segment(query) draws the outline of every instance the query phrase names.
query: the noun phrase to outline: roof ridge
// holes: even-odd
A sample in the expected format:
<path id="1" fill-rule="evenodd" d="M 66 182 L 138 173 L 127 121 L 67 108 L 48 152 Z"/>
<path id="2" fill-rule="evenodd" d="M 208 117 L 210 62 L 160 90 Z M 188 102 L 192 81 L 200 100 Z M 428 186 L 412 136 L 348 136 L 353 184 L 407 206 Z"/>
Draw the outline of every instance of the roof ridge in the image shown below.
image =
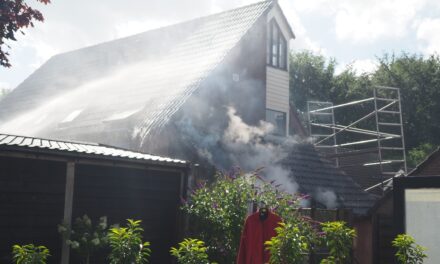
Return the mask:
<path id="1" fill-rule="evenodd" d="M 263 0 L 265 1 L 260 1 L 250 4 L 227 10 L 222 11 L 217 13 L 197 17 L 168 25 L 160 27 L 147 30 L 142 32 L 127 36 L 101 42 L 94 44 L 63 52 L 56 54 L 49 59 L 73 52 L 89 48 L 93 48 L 110 43 L 114 42 L 128 39 L 148 33 L 174 27 L 179 25 L 193 23 L 205 19 L 225 14 L 239 10 L 248 8 L 254 6 L 260 5 L 264 3 L 270 3 L 268 7 L 272 5 L 278 1 L 276 0 Z"/>

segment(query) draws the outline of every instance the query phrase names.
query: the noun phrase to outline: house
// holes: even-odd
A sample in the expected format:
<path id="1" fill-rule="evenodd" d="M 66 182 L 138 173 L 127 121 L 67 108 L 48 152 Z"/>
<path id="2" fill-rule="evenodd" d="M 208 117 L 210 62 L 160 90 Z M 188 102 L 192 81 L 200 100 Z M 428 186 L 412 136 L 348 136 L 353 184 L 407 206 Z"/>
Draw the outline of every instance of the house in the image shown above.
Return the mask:
<path id="1" fill-rule="evenodd" d="M 11 245 L 32 243 L 48 247 L 52 253 L 48 263 L 68 263 L 70 249 L 66 245 L 62 248 L 61 237 L 57 230 L 57 225 L 62 223 L 63 219 L 67 223 L 86 214 L 95 222 L 102 216 L 107 216 L 109 224 L 125 224 L 127 218 L 141 219 L 145 232 L 144 239 L 151 242 L 152 252 L 151 263 L 163 263 L 170 262 L 169 249 L 182 239 L 183 226 L 179 209 L 181 198 L 186 196 L 186 190 L 190 169 L 188 162 L 180 160 L 146 154 L 98 144 L 0 134 L 0 231 L 2 235 L 0 242 L 0 262 L 5 263 L 11 262 Z M 92 263 L 103 263 L 107 261 L 101 253 L 91 258 Z M 72 256 L 69 263 L 77 263 L 82 262 Z"/>
<path id="2" fill-rule="evenodd" d="M 374 197 L 368 194 L 346 174 L 333 166 L 317 152 L 311 144 L 287 136 L 305 134 L 295 110 L 290 104 L 288 62 L 289 43 L 295 36 L 277 1 L 268 0 L 228 11 L 101 44 L 57 55 L 51 58 L 0 102 L 0 131 L 46 137 L 96 142 L 200 163 L 202 177 L 214 166 L 219 169 L 239 165 L 246 169 L 255 169 L 259 166 L 270 166 L 268 176 L 286 182 L 291 180 L 294 189 L 311 195 L 319 206 L 335 207 L 352 209 L 357 217 L 365 215 L 374 202 Z"/>
<path id="3" fill-rule="evenodd" d="M 397 234 L 407 232 L 405 229 L 405 217 L 404 213 L 405 199 L 405 190 L 417 189 L 422 190 L 427 188 L 434 190 L 440 186 L 439 181 L 437 178 L 440 174 L 440 148 L 437 148 L 434 152 L 429 155 L 425 160 L 405 176 L 402 175 L 391 179 L 384 183 L 386 190 L 384 194 L 369 211 L 369 219 L 368 220 L 371 224 L 371 239 L 369 249 L 371 246 L 372 263 L 392 263 L 396 260 L 394 256 L 395 252 L 391 245 L 391 242 Z M 430 208 L 430 212 L 419 212 L 418 217 L 413 217 L 412 223 L 416 222 L 423 219 L 420 215 L 425 215 L 432 220 L 438 218 L 435 206 Z M 418 225 L 425 226 L 417 231 L 421 233 L 429 229 L 430 234 L 435 237 L 432 233 L 436 228 L 429 227 L 428 222 Z M 418 199 L 420 203 L 425 199 L 422 192 L 418 198 L 417 193 L 411 198 Z M 425 206 L 419 203 L 418 207 L 422 210 Z"/>

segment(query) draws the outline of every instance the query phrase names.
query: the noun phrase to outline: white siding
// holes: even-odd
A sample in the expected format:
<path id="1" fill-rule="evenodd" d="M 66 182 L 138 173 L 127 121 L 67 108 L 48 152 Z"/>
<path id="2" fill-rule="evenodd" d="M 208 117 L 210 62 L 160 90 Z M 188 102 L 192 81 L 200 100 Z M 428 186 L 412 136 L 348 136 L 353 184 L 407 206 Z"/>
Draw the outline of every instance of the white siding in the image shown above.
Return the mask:
<path id="1" fill-rule="evenodd" d="M 287 120 L 286 129 L 286 134 L 289 135 L 289 115 L 290 111 L 289 104 L 289 73 L 288 75 L 289 66 L 288 57 L 287 60 L 287 71 L 268 66 L 266 66 L 266 108 L 269 109 L 286 113 L 286 122 Z M 284 16 L 278 6 L 271 9 L 267 16 L 267 20 L 268 24 L 273 18 L 280 28 L 281 32 L 284 36 L 287 41 L 287 51 L 290 52 L 290 41 L 293 36 L 290 34 L 289 25 L 286 24 L 282 16 Z"/>
<path id="2" fill-rule="evenodd" d="M 286 127 L 288 130 L 289 118 L 289 75 L 287 71 L 281 70 L 268 66 L 266 68 L 266 108 L 269 109 L 279 111 L 286 113 L 286 117 L 287 121 Z"/>

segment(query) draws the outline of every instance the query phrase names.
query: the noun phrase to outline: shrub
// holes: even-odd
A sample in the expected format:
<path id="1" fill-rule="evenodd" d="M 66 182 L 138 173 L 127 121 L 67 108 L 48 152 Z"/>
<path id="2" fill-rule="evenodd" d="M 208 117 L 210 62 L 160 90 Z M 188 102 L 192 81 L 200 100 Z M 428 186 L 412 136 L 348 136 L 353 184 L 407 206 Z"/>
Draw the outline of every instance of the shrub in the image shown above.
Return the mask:
<path id="1" fill-rule="evenodd" d="M 188 238 L 179 243 L 178 248 L 172 247 L 170 251 L 171 255 L 177 258 L 177 262 L 180 264 L 209 264 L 207 248 L 202 240 Z"/>
<path id="2" fill-rule="evenodd" d="M 27 244 L 29 245 L 24 245 L 22 246 L 18 245 L 14 245 L 12 249 L 14 263 L 19 264 L 45 264 L 47 259 L 50 255 L 50 253 L 48 249 L 44 246 L 36 246 L 32 244 Z"/>
<path id="3" fill-rule="evenodd" d="M 140 227 L 141 220 L 136 221 L 131 219 L 127 219 L 127 227 L 117 227 L 111 228 L 108 234 L 108 239 L 111 250 L 109 257 L 110 261 L 110 264 L 139 264 L 148 263 L 148 259 L 150 255 L 151 251 L 149 247 L 151 243 L 147 242 L 142 242 L 142 236 L 143 228 Z"/>
<path id="4" fill-rule="evenodd" d="M 287 263 L 291 264 L 304 263 L 305 258 L 310 249 L 309 241 L 302 233 L 299 227 L 291 223 L 286 224 L 282 222 L 279 227 L 276 228 L 277 236 L 273 237 L 270 241 L 266 241 L 265 244 L 267 249 L 271 253 L 269 264 L 283 264 Z"/>
<path id="5" fill-rule="evenodd" d="M 405 234 L 399 234 L 392 242 L 393 248 L 394 246 L 397 250 L 395 255 L 400 263 L 405 264 L 419 264 L 423 263 L 423 260 L 428 256 L 424 252 L 426 249 L 415 243 L 415 239 L 409 235 Z"/>
<path id="6" fill-rule="evenodd" d="M 321 224 L 323 233 L 323 237 L 322 241 L 324 245 L 329 251 L 329 257 L 321 261 L 321 264 L 341 264 L 346 262 L 344 261 L 349 260 L 351 248 L 352 250 L 353 239 L 356 235 L 354 229 L 346 227 L 345 222 L 339 221 L 333 222 L 326 222 Z"/>
<path id="7" fill-rule="evenodd" d="M 86 264 L 90 263 L 90 258 L 95 251 L 107 245 L 107 218 L 103 216 L 99 219 L 99 223 L 94 227 L 90 218 L 86 214 L 82 217 L 77 217 L 71 229 L 69 226 L 63 223 L 58 226 L 58 230 L 65 240 L 68 245 L 84 259 Z"/>
<path id="8" fill-rule="evenodd" d="M 242 230 L 250 202 L 263 202 L 271 208 L 287 222 L 298 222 L 298 215 L 296 211 L 300 197 L 294 196 L 278 190 L 272 183 L 266 182 L 259 177 L 256 172 L 247 174 L 237 170 L 228 173 L 217 173 L 215 177 L 216 181 L 209 185 L 201 185 L 190 194 L 189 202 L 183 205 L 182 209 L 188 213 L 197 227 L 199 238 L 206 242 L 209 255 L 218 262 L 223 263 L 234 263 L 239 245 Z"/>

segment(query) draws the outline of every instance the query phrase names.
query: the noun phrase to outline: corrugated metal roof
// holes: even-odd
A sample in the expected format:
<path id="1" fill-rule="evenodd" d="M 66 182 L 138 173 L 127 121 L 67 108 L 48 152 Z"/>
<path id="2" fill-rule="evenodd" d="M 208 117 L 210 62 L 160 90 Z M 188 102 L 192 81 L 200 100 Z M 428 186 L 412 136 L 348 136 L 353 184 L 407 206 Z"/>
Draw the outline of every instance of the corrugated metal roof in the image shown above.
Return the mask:
<path id="1" fill-rule="evenodd" d="M 0 150 L 5 149 L 18 148 L 31 150 L 33 149 L 55 151 L 70 153 L 86 154 L 87 155 L 94 156 L 118 158 L 133 160 L 142 160 L 150 163 L 161 164 L 168 164 L 185 165 L 189 163 L 182 160 L 136 152 L 119 148 L 92 143 L 74 142 L 56 140 L 21 136 L 4 134 L 0 134 Z"/>

